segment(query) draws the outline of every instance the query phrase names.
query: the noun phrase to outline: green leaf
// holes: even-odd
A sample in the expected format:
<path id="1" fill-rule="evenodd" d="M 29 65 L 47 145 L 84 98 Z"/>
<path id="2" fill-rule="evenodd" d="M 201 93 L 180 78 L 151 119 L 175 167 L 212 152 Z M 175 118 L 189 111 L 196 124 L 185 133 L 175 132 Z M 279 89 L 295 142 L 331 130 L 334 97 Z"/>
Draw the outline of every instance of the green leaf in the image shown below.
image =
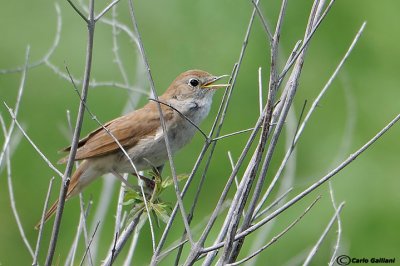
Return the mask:
<path id="1" fill-rule="evenodd" d="M 172 178 L 168 177 L 162 181 L 161 186 L 163 188 L 165 188 L 174 184 L 174 182 Z M 188 178 L 190 176 L 186 174 L 180 174 L 182 175 L 178 175 L 177 178 L 178 182 L 179 182 Z"/>
<path id="2" fill-rule="evenodd" d="M 166 204 L 158 203 L 160 204 L 155 204 L 153 205 L 153 209 L 155 212 L 158 218 L 162 220 L 165 224 L 166 223 L 168 222 L 170 217 L 166 209 L 168 206 Z"/>
<path id="3" fill-rule="evenodd" d="M 128 192 L 127 190 L 124 196 L 124 202 L 134 199 L 135 200 L 143 201 L 141 194 L 138 192 L 133 190 L 129 190 Z"/>

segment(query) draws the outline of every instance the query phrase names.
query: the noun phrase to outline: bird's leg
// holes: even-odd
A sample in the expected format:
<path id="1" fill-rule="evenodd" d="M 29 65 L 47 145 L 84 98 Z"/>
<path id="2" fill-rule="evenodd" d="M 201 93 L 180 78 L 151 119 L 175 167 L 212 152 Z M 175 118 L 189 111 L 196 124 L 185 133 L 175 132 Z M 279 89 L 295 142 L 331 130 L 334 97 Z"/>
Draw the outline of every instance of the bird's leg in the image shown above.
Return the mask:
<path id="1" fill-rule="evenodd" d="M 155 168 L 157 172 L 157 173 L 161 178 L 161 174 L 164 168 L 165 164 L 162 164 L 162 165 Z"/>
<path id="2" fill-rule="evenodd" d="M 131 174 L 139 178 L 144 182 L 146 187 L 150 189 L 152 191 L 154 189 L 155 185 L 154 180 L 153 180 L 142 175 L 139 175 L 139 176 L 135 173 L 133 173 Z"/>

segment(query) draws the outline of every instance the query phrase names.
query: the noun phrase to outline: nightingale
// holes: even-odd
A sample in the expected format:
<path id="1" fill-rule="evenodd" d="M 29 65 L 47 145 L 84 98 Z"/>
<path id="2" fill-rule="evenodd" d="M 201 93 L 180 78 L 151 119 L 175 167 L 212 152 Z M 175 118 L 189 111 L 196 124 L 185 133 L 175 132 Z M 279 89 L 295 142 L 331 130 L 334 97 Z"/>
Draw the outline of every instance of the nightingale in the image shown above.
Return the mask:
<path id="1" fill-rule="evenodd" d="M 199 125 L 209 113 L 215 89 L 226 87 L 230 84 L 215 84 L 215 82 L 227 75 L 215 76 L 201 70 L 189 70 L 179 75 L 159 98 L 161 108 L 171 151 L 173 155 L 189 142 L 195 134 L 197 130 L 193 124 Z M 137 171 L 147 170 L 153 168 L 161 169 L 168 158 L 163 129 L 160 122 L 160 114 L 157 101 L 150 101 L 144 107 L 103 124 L 119 142 L 131 159 Z M 75 161 L 82 161 L 72 176 L 66 195 L 66 200 L 78 194 L 95 179 L 107 173 L 121 174 L 126 173 L 135 173 L 131 163 L 114 139 L 102 126 L 89 133 L 86 137 L 79 141 Z M 57 211 L 58 199 L 48 210 L 45 215 L 45 222 Z M 68 155 L 58 162 L 66 163 Z M 72 147 L 67 147 L 63 151 L 68 152 Z M 40 222 L 34 227 L 39 228 Z"/>

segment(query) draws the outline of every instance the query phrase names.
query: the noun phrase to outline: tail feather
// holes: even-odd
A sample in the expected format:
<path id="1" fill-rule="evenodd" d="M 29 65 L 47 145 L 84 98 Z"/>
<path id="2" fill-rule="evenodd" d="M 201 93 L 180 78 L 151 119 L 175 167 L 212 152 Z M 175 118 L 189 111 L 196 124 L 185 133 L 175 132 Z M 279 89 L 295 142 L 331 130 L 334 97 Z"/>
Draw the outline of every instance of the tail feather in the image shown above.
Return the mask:
<path id="1" fill-rule="evenodd" d="M 54 214 L 57 209 L 59 200 L 57 199 L 47 211 L 44 218 L 43 223 L 43 224 L 49 220 Z M 35 226 L 35 229 L 38 231 L 42 223 L 41 222 L 43 221 L 39 221 Z"/>
<path id="2" fill-rule="evenodd" d="M 88 163 L 85 159 L 80 165 L 71 178 L 66 197 L 66 200 L 80 192 L 80 190 L 78 187 L 81 175 L 85 172 L 88 167 Z M 58 206 L 59 200 L 57 199 L 46 212 L 45 215 L 43 223 L 47 222 L 54 214 L 56 211 Z M 41 221 L 40 221 L 35 225 L 35 229 L 38 230 L 39 229 L 41 225 Z"/>

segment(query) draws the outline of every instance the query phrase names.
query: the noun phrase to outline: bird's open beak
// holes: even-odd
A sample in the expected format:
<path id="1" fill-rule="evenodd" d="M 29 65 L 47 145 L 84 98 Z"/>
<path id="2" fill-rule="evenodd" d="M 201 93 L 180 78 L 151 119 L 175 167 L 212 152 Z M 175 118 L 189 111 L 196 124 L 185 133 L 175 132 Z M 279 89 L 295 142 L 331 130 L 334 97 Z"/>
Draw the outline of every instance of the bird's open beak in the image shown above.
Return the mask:
<path id="1" fill-rule="evenodd" d="M 229 77 L 229 75 L 221 75 L 223 76 L 219 76 L 211 77 L 203 86 L 202 84 L 202 88 L 213 89 L 225 88 L 231 85 L 229 84 L 213 84 L 217 81 L 225 77 Z"/>

